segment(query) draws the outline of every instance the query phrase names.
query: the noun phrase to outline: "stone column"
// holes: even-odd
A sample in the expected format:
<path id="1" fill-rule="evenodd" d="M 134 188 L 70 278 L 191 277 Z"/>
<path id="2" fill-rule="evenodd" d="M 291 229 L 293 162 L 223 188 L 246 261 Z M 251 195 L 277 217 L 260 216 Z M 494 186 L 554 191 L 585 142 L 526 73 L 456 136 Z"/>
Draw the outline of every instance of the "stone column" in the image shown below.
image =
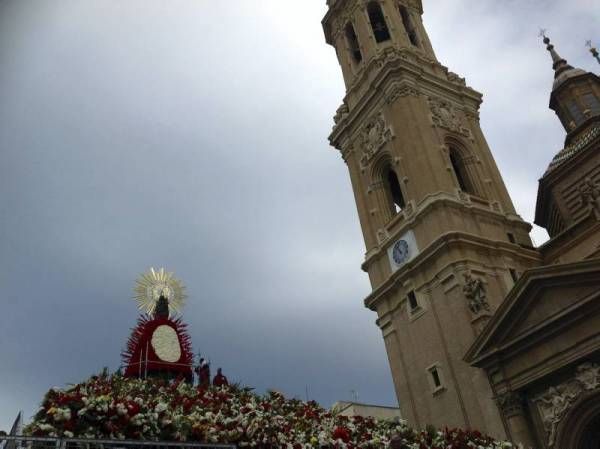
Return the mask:
<path id="1" fill-rule="evenodd" d="M 526 407 L 524 398 L 520 392 L 509 391 L 498 396 L 496 401 L 506 423 L 509 436 L 515 445 L 521 444 L 526 449 L 535 448 L 535 440 L 529 423 L 526 416 Z"/>

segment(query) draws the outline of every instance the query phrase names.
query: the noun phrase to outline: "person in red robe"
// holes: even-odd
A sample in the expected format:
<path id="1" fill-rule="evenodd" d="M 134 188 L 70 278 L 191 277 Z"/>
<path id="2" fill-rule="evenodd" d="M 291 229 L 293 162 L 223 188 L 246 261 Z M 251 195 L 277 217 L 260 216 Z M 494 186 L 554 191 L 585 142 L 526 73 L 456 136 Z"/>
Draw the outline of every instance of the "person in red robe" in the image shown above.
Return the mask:
<path id="1" fill-rule="evenodd" d="M 222 386 L 226 386 L 229 385 L 228 382 L 227 377 L 222 374 L 222 369 L 218 367 L 217 373 L 214 378 L 213 381 L 213 385 L 218 387 Z"/>

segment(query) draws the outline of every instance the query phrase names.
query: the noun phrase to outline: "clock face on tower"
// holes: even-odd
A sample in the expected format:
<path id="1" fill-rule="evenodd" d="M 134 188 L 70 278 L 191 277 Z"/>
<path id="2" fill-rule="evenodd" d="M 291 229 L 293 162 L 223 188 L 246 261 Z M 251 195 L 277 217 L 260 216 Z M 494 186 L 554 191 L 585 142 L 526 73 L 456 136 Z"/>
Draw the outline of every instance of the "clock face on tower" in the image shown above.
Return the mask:
<path id="1" fill-rule="evenodd" d="M 407 261 L 410 255 L 409 246 L 406 240 L 400 240 L 396 242 L 393 248 L 392 256 L 394 261 L 397 265 L 401 265 Z"/>

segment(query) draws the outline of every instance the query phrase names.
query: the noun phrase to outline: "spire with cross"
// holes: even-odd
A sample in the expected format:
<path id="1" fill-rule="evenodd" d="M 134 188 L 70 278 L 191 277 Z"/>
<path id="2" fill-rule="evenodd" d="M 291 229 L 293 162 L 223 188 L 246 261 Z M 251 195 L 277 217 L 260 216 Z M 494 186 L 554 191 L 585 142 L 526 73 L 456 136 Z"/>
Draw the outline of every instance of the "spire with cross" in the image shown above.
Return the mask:
<path id="1" fill-rule="evenodd" d="M 574 69 L 567 62 L 567 61 L 558 54 L 554 46 L 551 42 L 546 33 L 548 31 L 545 29 L 540 29 L 539 37 L 543 37 L 543 41 L 551 55 L 553 63 L 553 68 L 555 72 L 555 78 L 557 78 L 566 71 Z"/>
<path id="2" fill-rule="evenodd" d="M 592 41 L 593 40 L 589 40 L 586 42 L 586 46 L 589 47 L 590 51 L 594 57 L 598 62 L 600 65 L 600 54 L 597 48 L 593 46 Z"/>

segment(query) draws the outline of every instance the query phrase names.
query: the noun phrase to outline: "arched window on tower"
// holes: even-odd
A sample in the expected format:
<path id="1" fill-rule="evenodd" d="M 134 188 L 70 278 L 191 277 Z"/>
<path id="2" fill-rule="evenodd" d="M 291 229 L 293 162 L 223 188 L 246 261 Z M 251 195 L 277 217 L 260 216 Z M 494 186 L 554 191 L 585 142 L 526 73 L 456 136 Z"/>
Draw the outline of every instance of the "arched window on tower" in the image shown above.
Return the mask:
<path id="1" fill-rule="evenodd" d="M 353 62 L 356 64 L 360 63 L 362 60 L 362 54 L 360 48 L 359 42 L 352 23 L 347 23 L 345 30 L 345 34 Z"/>
<path id="2" fill-rule="evenodd" d="M 582 108 L 576 100 L 571 100 L 567 103 L 567 107 L 574 125 L 577 126 L 581 125 L 586 119 L 585 114 L 584 116 Z"/>
<path id="3" fill-rule="evenodd" d="M 369 18 L 376 42 L 380 43 L 391 39 L 390 33 L 382 11 L 381 6 L 377 1 L 371 1 L 367 7 L 367 11 Z"/>
<path id="4" fill-rule="evenodd" d="M 390 195 L 388 197 L 390 205 L 390 209 L 393 215 L 399 213 L 405 206 L 405 202 L 400 183 L 396 174 L 395 171 L 390 168 L 388 168 L 385 174 L 385 180 L 388 194 Z"/>
<path id="5" fill-rule="evenodd" d="M 449 152 L 449 156 L 452 167 L 457 181 L 460 189 L 465 192 L 471 194 L 476 194 L 474 187 L 471 177 L 470 177 L 464 160 L 460 152 L 455 148 L 451 147 Z"/>
<path id="6" fill-rule="evenodd" d="M 405 30 L 408 36 L 410 41 L 413 46 L 418 47 L 419 45 L 416 31 L 411 19 L 410 14 L 408 10 L 405 5 L 399 4 L 399 10 Z"/>

